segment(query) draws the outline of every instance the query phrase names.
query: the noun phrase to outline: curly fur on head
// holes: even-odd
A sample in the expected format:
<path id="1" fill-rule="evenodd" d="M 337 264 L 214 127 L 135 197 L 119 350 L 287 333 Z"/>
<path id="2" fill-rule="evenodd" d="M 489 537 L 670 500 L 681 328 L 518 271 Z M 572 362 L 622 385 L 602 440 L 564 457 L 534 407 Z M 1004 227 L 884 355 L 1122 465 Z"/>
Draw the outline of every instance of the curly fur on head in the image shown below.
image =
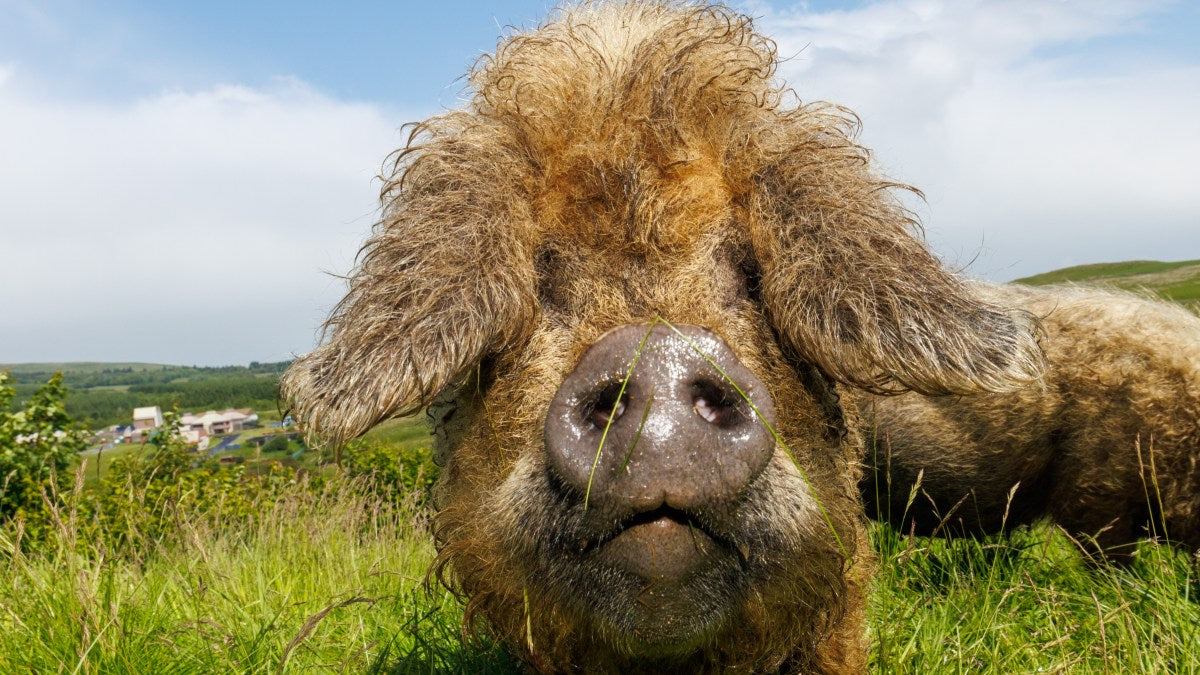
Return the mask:
<path id="1" fill-rule="evenodd" d="M 469 81 L 476 92 L 469 108 L 416 124 L 383 189 L 384 217 L 350 280 L 350 291 L 327 323 L 329 341 L 288 371 L 282 390 L 310 431 L 336 444 L 358 435 L 383 418 L 416 410 L 482 355 L 517 344 L 536 307 L 534 254 L 547 233 L 559 232 L 612 246 L 646 245 L 665 251 L 733 218 L 747 228 L 761 270 L 763 300 L 783 338 L 801 355 L 841 381 L 877 390 L 909 388 L 929 394 L 1006 390 L 1037 378 L 1042 367 L 1031 318 L 974 297 L 912 235 L 916 224 L 888 192 L 896 186 L 870 173 L 867 151 L 853 142 L 858 120 L 842 108 L 820 103 L 785 108 L 785 89 L 773 80 L 777 59 L 773 42 L 753 32 L 751 21 L 720 6 L 662 2 L 596 2 L 567 8 L 539 30 L 510 37 L 476 68 Z"/>
<path id="2" fill-rule="evenodd" d="M 930 393 L 1007 390 L 1036 378 L 1042 368 L 1035 320 L 975 294 L 939 264 L 915 235 L 916 225 L 892 194 L 897 187 L 871 172 L 867 151 L 854 143 L 857 121 L 848 111 L 826 104 L 793 105 L 775 76 L 775 44 L 754 32 L 750 19 L 719 5 L 639 1 L 591 2 L 563 8 L 538 29 L 504 38 L 470 75 L 474 96 L 467 107 L 416 124 L 407 145 L 396 153 L 382 192 L 384 213 L 327 326 L 327 341 L 288 369 L 281 390 L 310 435 L 340 445 L 386 417 L 411 412 L 435 400 L 446 465 L 438 490 L 437 536 L 446 580 L 468 598 L 468 611 L 540 670 L 565 669 L 583 655 L 594 669 L 673 667 L 857 671 L 865 667 L 862 588 L 871 565 L 856 490 L 862 441 L 838 402 L 838 386 L 850 384 L 878 391 L 909 389 Z M 755 546 L 740 572 L 680 590 L 699 607 L 721 605 L 711 614 L 672 612 L 674 643 L 644 637 L 620 573 L 594 569 L 595 607 L 581 607 L 583 563 L 569 540 L 579 509 L 571 495 L 549 489 L 541 428 L 550 400 L 587 347 L 606 331 L 657 317 L 706 328 L 721 337 L 780 402 L 778 428 L 796 463 L 779 451 L 737 504 L 723 505 L 729 540 Z M 816 517 L 812 504 L 824 504 L 829 519 Z"/>
<path id="3" fill-rule="evenodd" d="M 1048 516 L 1092 549 L 1118 561 L 1128 560 L 1138 538 L 1149 535 L 1162 536 L 1191 551 L 1200 551 L 1200 319 L 1177 305 L 1129 293 L 1065 286 L 1046 288 L 980 285 L 979 293 L 1042 316 L 1048 365 L 1044 384 L 1004 394 L 929 398 L 911 394 L 870 400 L 863 419 L 878 442 L 867 463 L 876 465 L 862 486 L 870 511 L 906 532 L 996 532 Z M 922 471 L 921 493 L 902 518 L 910 489 Z"/>

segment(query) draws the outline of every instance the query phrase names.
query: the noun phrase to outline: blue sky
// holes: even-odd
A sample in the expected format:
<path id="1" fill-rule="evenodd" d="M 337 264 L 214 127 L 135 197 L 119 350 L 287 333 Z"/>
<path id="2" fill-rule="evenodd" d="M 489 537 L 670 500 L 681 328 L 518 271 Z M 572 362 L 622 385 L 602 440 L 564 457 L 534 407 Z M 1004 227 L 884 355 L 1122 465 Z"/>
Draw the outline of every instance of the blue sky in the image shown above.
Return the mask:
<path id="1" fill-rule="evenodd" d="M 296 2 L 108 3 L 0 0 L 0 257 L 0 283 L 8 310 L 0 316 L 0 362 L 59 360 L 130 360 L 215 364 L 282 359 L 311 349 L 318 324 L 345 289 L 340 280 L 374 220 L 379 163 L 399 143 L 398 126 L 460 104 L 465 69 L 495 44 L 499 26 L 529 26 L 547 13 L 548 2 L 334 3 Z M 805 98 L 847 103 L 865 120 L 864 140 L 888 175 L 924 188 L 929 201 L 918 205 L 935 251 L 974 276 L 1002 280 L 1070 264 L 1134 258 L 1200 258 L 1200 191 L 1194 188 L 1200 137 L 1200 3 L 1115 0 L 896 0 L 848 3 L 747 0 L 740 4 L 790 57 L 779 72 Z M 156 317 L 145 329 L 131 330 L 133 313 Z"/>
<path id="2" fill-rule="evenodd" d="M 399 109 L 453 106 L 462 87 L 461 76 L 477 57 L 495 47 L 500 28 L 535 26 L 556 4 L 545 0 L 481 2 L 315 2 L 307 1 L 231 2 L 223 0 L 208 2 L 34 2 L 2 0 L 0 4 L 0 62 L 16 63 L 23 76 L 37 79 L 47 93 L 112 100 L 154 93 L 171 88 L 197 88 L 234 82 L 260 88 L 281 77 L 297 78 L 338 99 L 369 101 Z M 814 9 L 855 7 L 863 2 L 804 3 Z"/>
<path id="3" fill-rule="evenodd" d="M 399 108 L 453 102 L 454 82 L 478 55 L 495 45 L 498 25 L 527 24 L 544 14 L 546 2 L 471 3 L 327 2 L 122 2 L 102 3 L 54 1 L 0 4 L 0 59 L 16 62 L 23 72 L 53 81 L 42 84 L 53 93 L 109 99 L 150 94 L 169 88 L 199 88 L 232 82 L 259 88 L 280 77 L 298 78 L 338 99 L 366 100 Z"/>

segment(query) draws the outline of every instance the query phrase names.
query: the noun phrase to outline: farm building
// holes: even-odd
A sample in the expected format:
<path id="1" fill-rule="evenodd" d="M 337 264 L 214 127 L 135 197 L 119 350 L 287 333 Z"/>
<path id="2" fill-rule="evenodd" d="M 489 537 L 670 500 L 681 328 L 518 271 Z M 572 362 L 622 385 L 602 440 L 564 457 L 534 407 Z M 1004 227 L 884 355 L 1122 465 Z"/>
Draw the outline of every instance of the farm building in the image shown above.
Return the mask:
<path id="1" fill-rule="evenodd" d="M 159 406 L 138 407 L 133 410 L 133 425 L 124 433 L 125 442 L 141 442 L 145 440 L 149 432 L 162 426 L 163 422 L 162 410 Z"/>
<path id="2" fill-rule="evenodd" d="M 222 412 L 208 411 L 200 415 L 185 413 L 179 419 L 186 438 L 190 432 L 198 432 L 203 431 L 205 435 L 214 435 L 240 431 L 245 427 L 258 422 L 258 415 L 252 410 L 247 409 L 239 410 L 230 408 Z"/>

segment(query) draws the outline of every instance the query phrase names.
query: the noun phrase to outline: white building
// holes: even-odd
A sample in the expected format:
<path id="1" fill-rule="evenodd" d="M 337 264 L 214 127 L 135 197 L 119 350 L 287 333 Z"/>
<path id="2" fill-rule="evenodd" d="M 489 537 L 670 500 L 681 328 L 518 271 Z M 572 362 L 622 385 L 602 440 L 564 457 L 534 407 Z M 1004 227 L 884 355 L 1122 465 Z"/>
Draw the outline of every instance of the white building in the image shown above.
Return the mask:
<path id="1" fill-rule="evenodd" d="M 135 408 L 133 412 L 133 425 L 136 430 L 146 430 L 160 427 L 164 422 L 161 408 L 158 406 L 147 407 Z"/>
<path id="2" fill-rule="evenodd" d="M 180 423 L 185 433 L 202 431 L 207 435 L 214 435 L 240 431 L 246 426 L 258 422 L 258 415 L 251 410 L 244 410 L 228 409 L 223 412 L 207 411 L 200 415 L 186 413 L 180 417 Z"/>
<path id="3" fill-rule="evenodd" d="M 162 426 L 164 421 L 160 406 L 134 408 L 133 414 L 133 424 L 131 429 L 124 434 L 126 442 L 144 441 L 149 432 Z"/>

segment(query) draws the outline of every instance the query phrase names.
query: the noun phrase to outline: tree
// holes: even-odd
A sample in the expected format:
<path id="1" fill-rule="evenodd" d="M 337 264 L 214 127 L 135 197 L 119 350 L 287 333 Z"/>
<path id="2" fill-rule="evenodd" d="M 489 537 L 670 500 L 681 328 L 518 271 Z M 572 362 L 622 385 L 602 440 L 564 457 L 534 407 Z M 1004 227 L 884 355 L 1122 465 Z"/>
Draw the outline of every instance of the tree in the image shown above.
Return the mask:
<path id="1" fill-rule="evenodd" d="M 8 407 L 15 394 L 9 373 L 0 371 L 0 522 L 21 515 L 28 517 L 44 510 L 43 491 L 67 492 L 71 481 L 69 467 L 76 454 L 86 447 L 85 431 L 77 428 L 66 411 L 64 403 L 67 392 L 60 372 L 53 375 L 47 383 L 39 388 L 19 411 L 11 412 Z"/>
<path id="2" fill-rule="evenodd" d="M 269 440 L 262 445 L 262 452 L 284 452 L 288 450 L 290 445 L 289 441 L 285 434 L 280 433 L 275 435 Z"/>

